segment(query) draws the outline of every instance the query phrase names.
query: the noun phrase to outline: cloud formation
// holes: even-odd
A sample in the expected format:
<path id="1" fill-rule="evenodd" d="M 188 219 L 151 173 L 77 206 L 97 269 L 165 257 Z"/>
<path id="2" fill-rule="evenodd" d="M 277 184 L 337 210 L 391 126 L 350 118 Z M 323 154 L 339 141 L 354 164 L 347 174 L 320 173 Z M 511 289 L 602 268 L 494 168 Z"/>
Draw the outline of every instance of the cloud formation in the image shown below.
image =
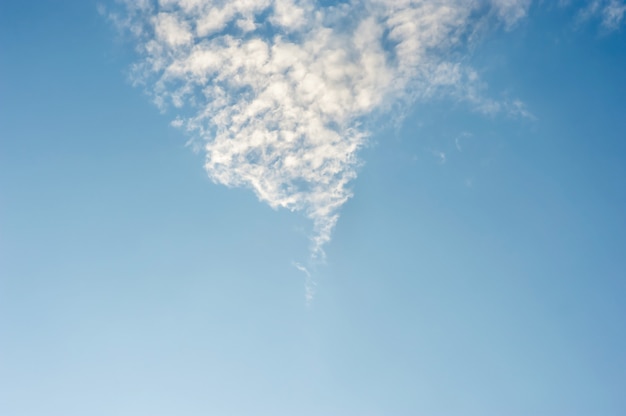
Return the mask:
<path id="1" fill-rule="evenodd" d="M 194 137 L 199 138 L 206 156 L 205 168 L 213 182 L 233 187 L 247 187 L 272 207 L 304 212 L 313 222 L 312 258 L 319 259 L 337 221 L 339 209 L 351 196 L 349 184 L 356 176 L 357 152 L 366 142 L 369 129 L 367 121 L 414 101 L 447 94 L 468 101 L 479 111 L 490 113 L 501 111 L 525 112 L 520 102 L 500 103 L 481 96 L 481 83 L 475 71 L 462 64 L 462 51 L 486 23 L 497 23 L 509 28 L 526 15 L 531 0 L 375 0 L 341 1 L 329 6 L 310 0 L 126 0 L 122 11 L 111 14 L 115 22 L 129 32 L 135 40 L 139 58 L 133 69 L 134 80 L 143 85 L 161 108 L 176 108 L 178 115 L 173 124 L 186 130 Z"/>
<path id="2" fill-rule="evenodd" d="M 609 31 L 618 29 L 625 20 L 626 12 L 626 1 L 622 0 L 591 0 L 587 6 L 580 13 L 580 18 L 583 20 L 587 20 L 591 18 L 599 18 L 602 26 Z"/>

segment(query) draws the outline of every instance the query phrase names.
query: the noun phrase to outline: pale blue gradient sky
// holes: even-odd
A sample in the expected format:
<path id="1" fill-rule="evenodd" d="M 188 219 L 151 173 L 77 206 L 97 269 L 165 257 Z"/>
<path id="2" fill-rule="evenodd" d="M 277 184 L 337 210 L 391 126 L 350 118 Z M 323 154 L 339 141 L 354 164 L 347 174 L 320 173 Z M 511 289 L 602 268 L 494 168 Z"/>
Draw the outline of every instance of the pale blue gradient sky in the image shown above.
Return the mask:
<path id="1" fill-rule="evenodd" d="M 133 50 L 98 13 L 95 1 L 5 2 L 0 6 L 0 414 L 10 416 L 326 415 L 330 416 L 411 415 L 626 415 L 626 185 L 626 28 L 607 31 L 597 19 L 578 21 L 579 3 L 563 10 L 535 4 L 518 27 L 489 36 L 465 59 L 479 71 L 492 98 L 521 98 L 536 119 L 481 115 L 468 104 L 443 98 L 414 105 L 400 125 L 381 128 L 361 155 L 364 163 L 326 251 L 328 263 L 313 270 L 318 290 L 311 306 L 304 301 L 304 277 L 291 263 L 307 259 L 311 226 L 303 216 L 261 204 L 250 191 L 213 185 L 202 168 L 203 158 L 184 146 L 187 139 L 124 75 L 135 58 Z"/>

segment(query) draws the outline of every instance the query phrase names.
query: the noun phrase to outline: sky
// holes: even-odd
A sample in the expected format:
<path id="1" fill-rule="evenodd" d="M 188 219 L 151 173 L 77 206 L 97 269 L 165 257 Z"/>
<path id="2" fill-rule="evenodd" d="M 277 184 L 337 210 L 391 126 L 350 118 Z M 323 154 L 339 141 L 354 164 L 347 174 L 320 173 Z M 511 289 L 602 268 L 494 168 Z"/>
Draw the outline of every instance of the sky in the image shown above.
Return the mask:
<path id="1" fill-rule="evenodd" d="M 267 416 L 626 415 L 626 78 L 626 3 L 621 0 L 542 1 L 534 0 L 373 0 L 93 1 L 0 2 L 0 414 L 10 416 Z"/>

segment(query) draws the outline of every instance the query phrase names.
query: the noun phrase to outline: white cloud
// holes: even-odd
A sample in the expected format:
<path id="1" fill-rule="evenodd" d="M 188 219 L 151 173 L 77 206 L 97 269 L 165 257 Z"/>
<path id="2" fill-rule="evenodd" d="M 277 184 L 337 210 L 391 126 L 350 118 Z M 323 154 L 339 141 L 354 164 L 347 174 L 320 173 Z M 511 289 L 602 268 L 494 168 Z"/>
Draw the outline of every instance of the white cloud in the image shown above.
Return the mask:
<path id="1" fill-rule="evenodd" d="M 263 201 L 274 207 L 302 211 L 313 221 L 312 257 L 319 260 L 337 222 L 339 209 L 352 196 L 349 185 L 356 176 L 357 152 L 366 142 L 368 130 L 363 117 L 383 113 L 404 103 L 444 95 L 467 101 L 481 112 L 525 111 L 520 103 L 499 103 L 481 95 L 481 83 L 474 71 L 463 64 L 457 53 L 478 23 L 495 16 L 508 27 L 526 15 L 531 0 L 365 0 L 320 8 L 314 0 L 161 0 L 157 2 L 126 0 L 126 9 L 113 20 L 128 29 L 136 41 L 140 59 L 134 67 L 135 79 L 145 85 L 159 106 L 179 108 L 174 125 L 183 128 L 202 142 L 206 156 L 205 169 L 214 182 L 228 186 L 250 188 Z"/>
<path id="2" fill-rule="evenodd" d="M 516 23 L 527 15 L 529 9 L 531 4 L 531 0 L 491 0 L 491 1 L 496 12 L 509 29 L 511 27 Z"/>
<path id="3" fill-rule="evenodd" d="M 610 29 L 617 29 L 624 20 L 624 16 L 626 15 L 626 3 L 622 1 L 616 0 L 610 0 L 605 6 L 602 12 L 602 22 L 604 26 Z"/>
<path id="4" fill-rule="evenodd" d="M 176 15 L 169 13 L 158 13 L 152 20 L 152 25 L 154 26 L 155 36 L 159 42 L 166 45 L 171 48 L 182 47 L 191 43 L 193 36 L 190 31 L 188 22 L 179 20 Z"/>
<path id="5" fill-rule="evenodd" d="M 305 299 L 308 305 L 310 305 L 315 295 L 316 284 L 311 274 L 307 268 L 301 264 L 297 262 L 292 262 L 293 266 L 297 269 L 305 274 Z"/>
<path id="6" fill-rule="evenodd" d="M 592 18 L 599 18 L 601 22 L 602 27 L 610 31 L 618 29 L 625 20 L 626 12 L 626 0 L 591 0 L 587 6 L 581 10 L 579 16 L 580 20 L 588 20 Z"/>
<path id="7" fill-rule="evenodd" d="M 466 142 L 465 141 L 473 136 L 471 133 L 467 132 L 461 132 L 455 139 L 455 146 L 457 150 L 457 151 L 462 152 L 463 150 L 462 142 Z"/>

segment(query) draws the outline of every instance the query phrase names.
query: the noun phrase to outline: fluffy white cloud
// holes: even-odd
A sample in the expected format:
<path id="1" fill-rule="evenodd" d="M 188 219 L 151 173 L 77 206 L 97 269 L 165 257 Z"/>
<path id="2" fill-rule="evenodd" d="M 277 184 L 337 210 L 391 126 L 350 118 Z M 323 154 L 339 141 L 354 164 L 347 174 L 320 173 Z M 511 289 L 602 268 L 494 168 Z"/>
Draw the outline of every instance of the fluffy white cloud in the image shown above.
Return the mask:
<path id="1" fill-rule="evenodd" d="M 322 7 L 312 0 L 161 0 L 154 2 L 128 0 L 126 9 L 116 20 L 133 34 L 140 57 L 134 68 L 135 79 L 145 84 L 158 105 L 179 107 L 180 113 L 174 123 L 202 140 L 208 174 L 215 183 L 252 189 L 260 199 L 273 207 L 302 211 L 313 221 L 312 254 L 315 259 L 323 256 L 322 246 L 329 241 L 340 208 L 351 196 L 349 184 L 356 176 L 357 152 L 365 143 L 369 131 L 364 124 L 364 116 L 387 111 L 394 105 L 447 93 L 468 101 L 481 111 L 495 112 L 512 106 L 482 98 L 476 73 L 453 57 L 472 34 L 477 23 L 495 17 L 509 27 L 526 15 L 531 0 L 363 0 Z M 513 108 L 519 112 L 522 103 L 514 103 Z"/>

